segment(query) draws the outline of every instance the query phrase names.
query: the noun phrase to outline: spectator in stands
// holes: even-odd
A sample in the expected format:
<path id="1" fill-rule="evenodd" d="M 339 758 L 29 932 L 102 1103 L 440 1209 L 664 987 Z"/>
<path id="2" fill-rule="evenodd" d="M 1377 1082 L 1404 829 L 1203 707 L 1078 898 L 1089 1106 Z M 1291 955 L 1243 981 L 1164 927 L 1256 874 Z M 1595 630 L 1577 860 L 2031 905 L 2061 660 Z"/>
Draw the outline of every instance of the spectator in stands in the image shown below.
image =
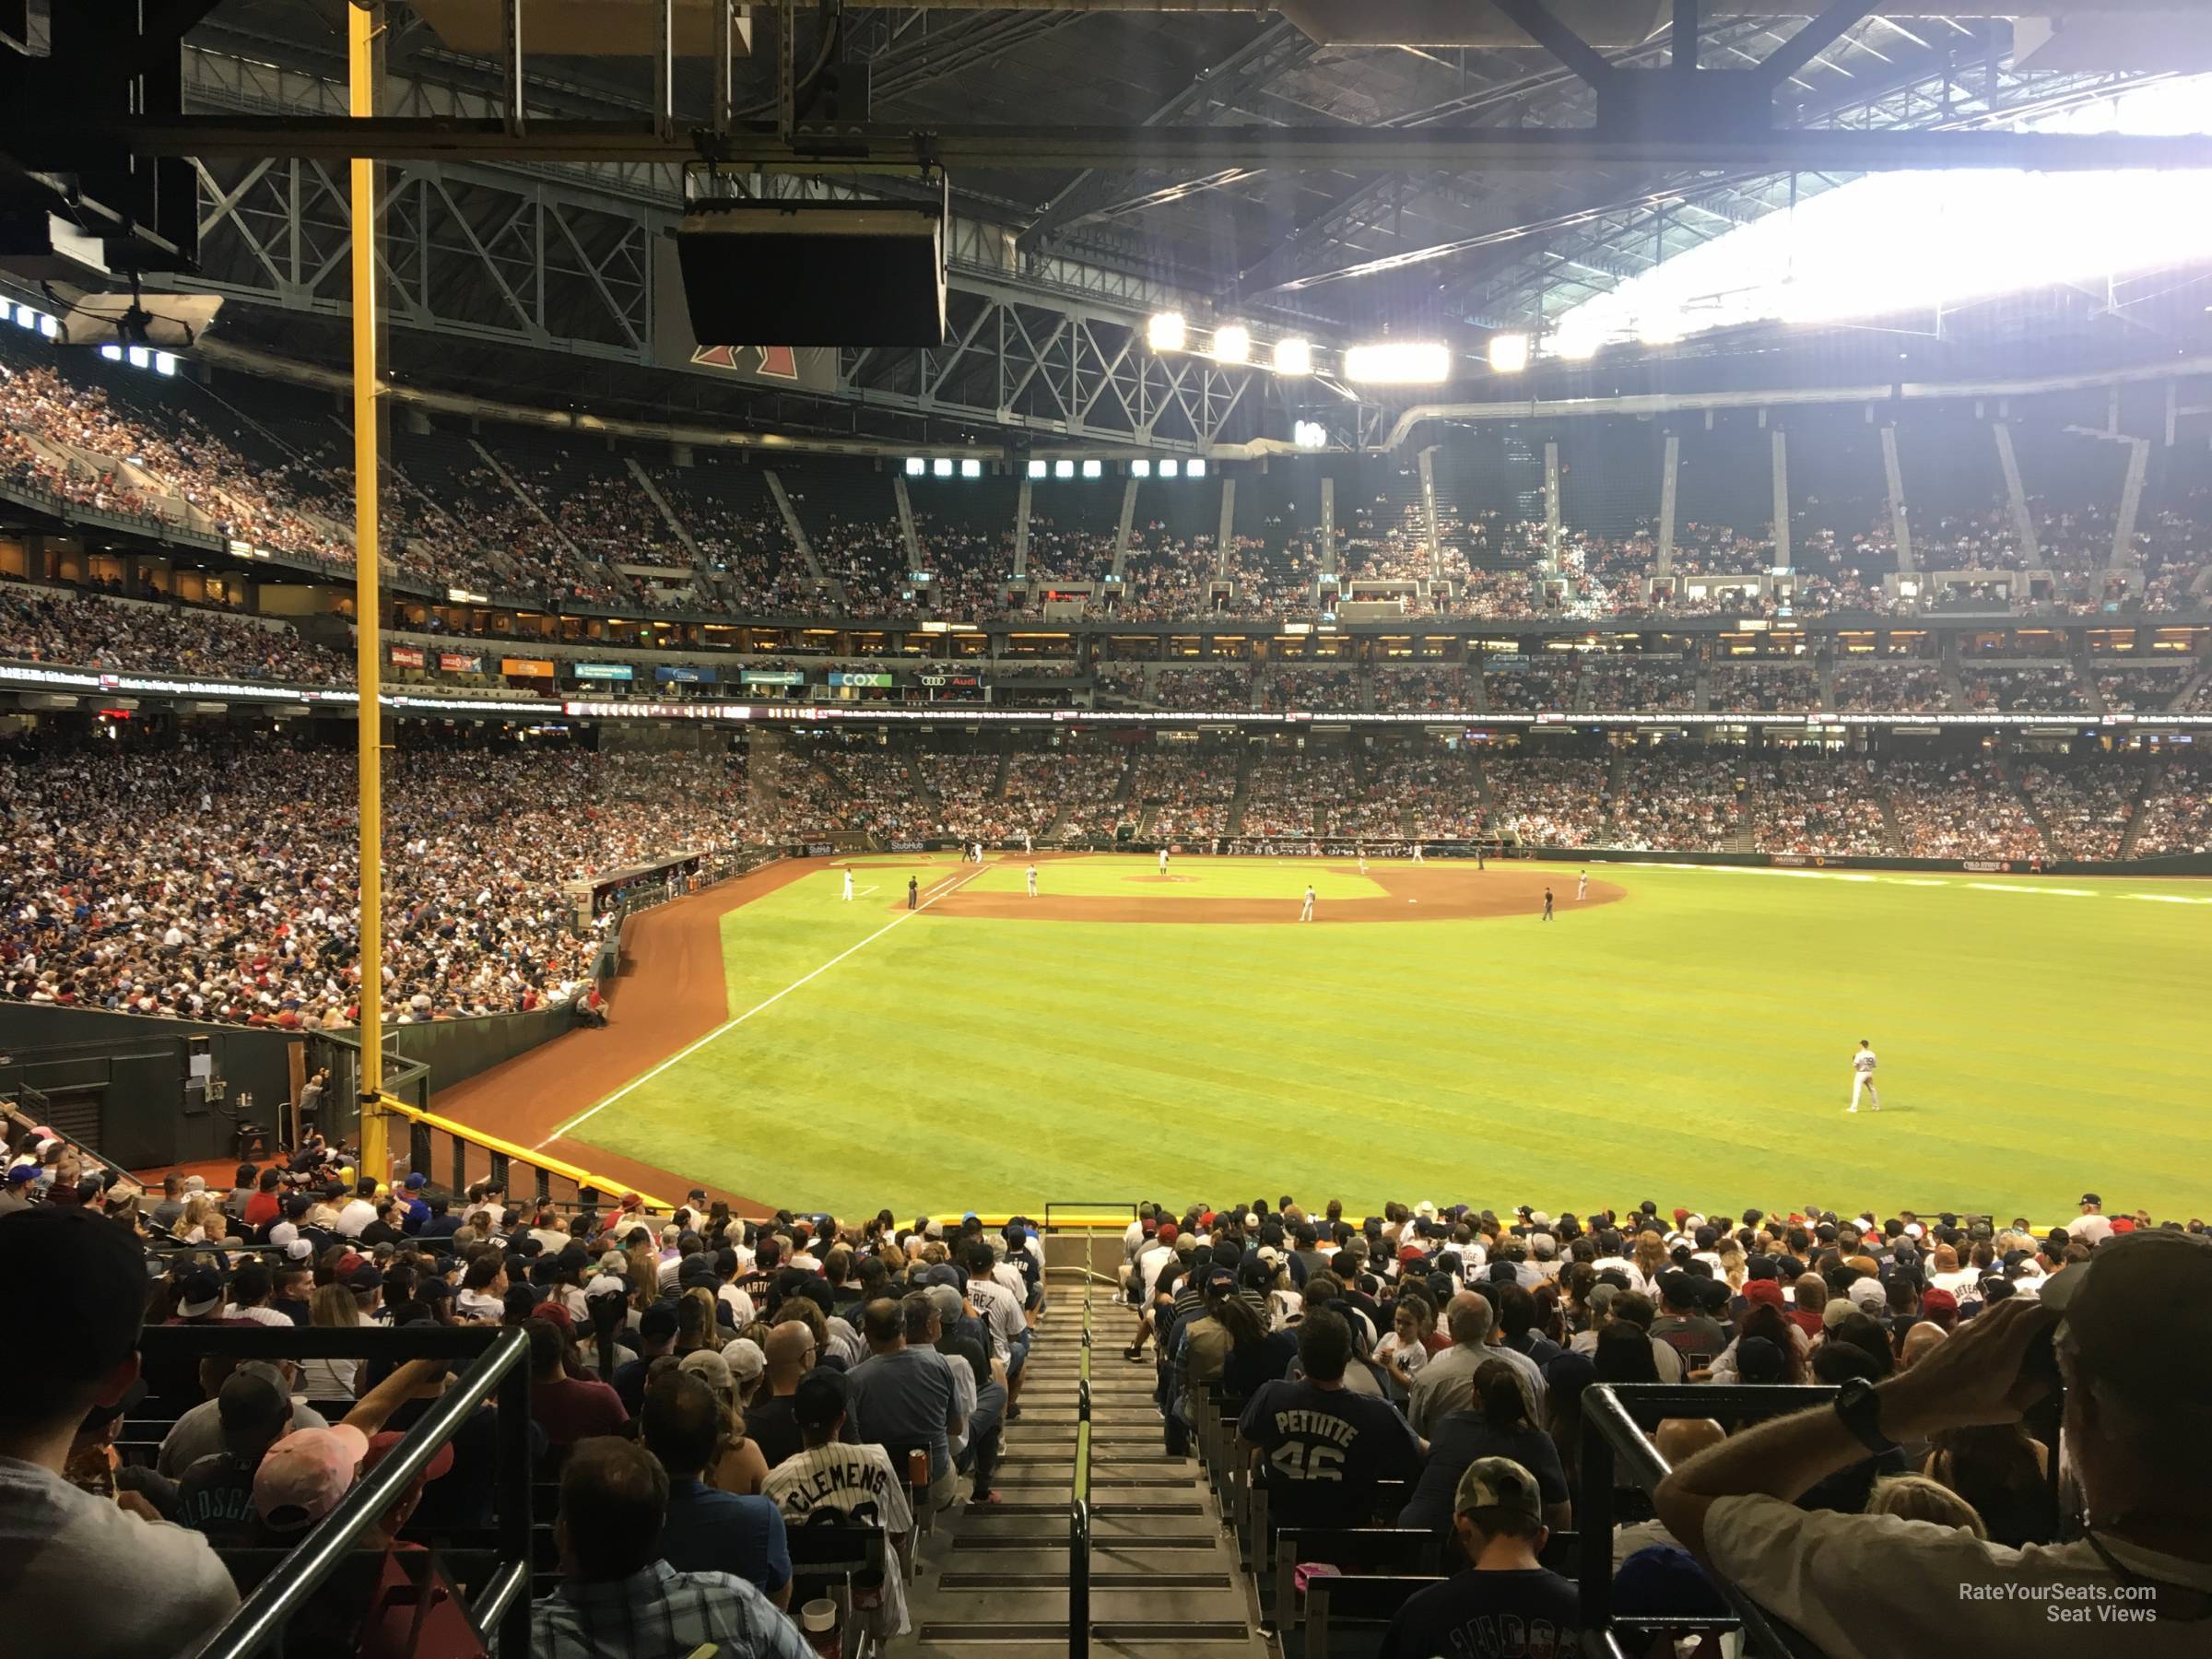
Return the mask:
<path id="1" fill-rule="evenodd" d="M 567 1448 L 586 1438 L 619 1433 L 629 1416 L 617 1390 L 598 1380 L 569 1375 L 566 1364 L 567 1344 L 559 1328 L 547 1318 L 532 1317 L 524 1323 L 531 1347 L 533 1417 L 553 1448 Z"/>
<path id="2" fill-rule="evenodd" d="M 1658 1491 L 1658 1509 L 1672 1531 L 1709 1564 L 1840 1659 L 1959 1645 L 2018 1655 L 2078 1655 L 2084 1632 L 2050 1616 L 2051 1597 L 2063 1585 L 2077 1603 L 2095 1598 L 2154 1613 L 2153 1620 L 2107 1638 L 2113 1651 L 2177 1655 L 2201 1653 L 2212 1586 L 2212 1538 L 2199 1500 L 2212 1481 L 2212 1406 L 2198 1382 L 2212 1356 L 2212 1243 L 2163 1230 L 2119 1237 L 2044 1284 L 2037 1300 L 2016 1296 L 1984 1311 L 1912 1369 L 1871 1386 L 1850 1385 L 1838 1402 L 1753 1429 L 1677 1468 Z M 1801 1511 L 1791 1500 L 1879 1447 L 1957 1428 L 2014 1423 L 2050 1391 L 2052 1350 L 2065 1385 L 2064 1433 L 2087 1507 L 2087 1535 L 2077 1543 L 2009 1550 L 1963 1533 L 1875 1517 Z"/>
<path id="3" fill-rule="evenodd" d="M 1412 1478 L 1418 1467 L 1421 1444 L 1394 1406 L 1346 1387 L 1345 1375 L 1353 1359 L 1352 1330 L 1334 1308 L 1314 1307 L 1299 1323 L 1297 1342 L 1301 1378 L 1269 1382 L 1251 1396 L 1238 1424 L 1238 1438 L 1257 1464 L 1263 1460 L 1273 1525 L 1363 1525 L 1371 1513 L 1377 1481 Z"/>
<path id="4" fill-rule="evenodd" d="M 771 1472 L 801 1449 L 805 1441 L 795 1417 L 795 1395 L 800 1382 L 816 1368 L 817 1341 L 810 1327 L 801 1319 L 790 1317 L 770 1327 L 763 1347 L 767 1365 L 762 1382 L 746 1410 L 747 1435 L 758 1445 Z"/>
<path id="5" fill-rule="evenodd" d="M 881 1445 L 840 1443 L 847 1419 L 848 1381 L 841 1372 L 825 1370 L 803 1375 L 791 1397 L 793 1415 L 804 1439 L 804 1449 L 777 1464 L 763 1487 L 763 1496 L 774 1503 L 790 1524 L 805 1526 L 832 1515 L 879 1528 L 887 1535 L 887 1570 L 879 1591 L 855 1585 L 855 1605 L 867 1614 L 871 1630 L 882 1641 L 905 1632 L 908 1627 L 901 1565 L 914 1522 L 910 1488 Z"/>
<path id="6" fill-rule="evenodd" d="M 1494 1359 L 1511 1366 L 1523 1382 L 1533 1420 L 1542 1420 L 1545 1387 L 1542 1372 L 1529 1358 L 1494 1343 L 1495 1316 L 1490 1300 L 1476 1291 L 1463 1291 L 1453 1296 L 1446 1310 L 1446 1325 L 1453 1346 L 1437 1353 L 1416 1376 L 1408 1412 L 1415 1431 L 1429 1435 L 1444 1415 L 1474 1403 L 1474 1376 L 1484 1363 Z"/>
<path id="7" fill-rule="evenodd" d="M 1473 1406 L 1446 1414 L 1436 1425 L 1430 1439 L 1429 1454 L 1411 1498 L 1396 1521 L 1399 1526 L 1442 1533 L 1451 1526 L 1461 1476 L 1478 1461 L 1505 1457 L 1531 1474 L 1542 1493 L 1545 1524 L 1558 1530 L 1571 1525 L 1571 1495 L 1556 1447 L 1533 1417 L 1516 1372 L 1501 1359 L 1487 1359 L 1475 1375 Z"/>
<path id="8" fill-rule="evenodd" d="M 884 1445 L 896 1458 L 916 1447 L 928 1450 L 931 1502 L 937 1511 L 951 1506 L 957 1493 L 951 1439 L 967 1430 L 950 1362 L 934 1347 L 937 1317 L 933 1307 L 925 1315 L 926 1342 L 910 1342 L 910 1327 L 900 1302 L 881 1297 L 864 1305 L 862 1323 L 869 1357 L 852 1371 L 849 1404 L 855 1438 L 862 1442 Z"/>
<path id="9" fill-rule="evenodd" d="M 100 1497 L 63 1477 L 71 1446 L 88 1414 L 122 1402 L 135 1380 L 147 1278 L 141 1249 L 128 1231 L 80 1210 L 55 1208 L 0 1216 L 0 1322 L 19 1347 L 18 1361 L 0 1367 L 0 1574 L 6 1582 L 7 1646 L 27 1653 L 78 1653 L 124 1659 L 164 1659 L 198 1644 L 239 1603 L 230 1577 L 203 1535 L 156 1519 L 156 1512 L 135 1492 Z"/>
<path id="10" fill-rule="evenodd" d="M 534 1609 L 532 1659 L 685 1659 L 703 1646 L 717 1644 L 723 1659 L 813 1659 L 804 1640 L 786 1618 L 747 1580 L 725 1572 L 679 1572 L 664 1559 L 662 1545 L 668 1503 L 668 1477 L 649 1452 L 631 1441 L 606 1436 L 580 1445 L 563 1468 L 556 1531 L 564 1583 Z"/>
<path id="11" fill-rule="evenodd" d="M 1409 1598 L 1392 1619 L 1378 1659 L 1428 1659 L 1430 1655 L 1503 1653 L 1571 1654 L 1581 1651 L 1581 1597 L 1575 1583 L 1543 1568 L 1538 1558 L 1547 1535 L 1544 1500 L 1535 1477 L 1511 1459 L 1487 1456 L 1469 1465 L 1460 1477 L 1453 1503 L 1456 1533 L 1471 1568 Z M 1501 1637 L 1508 1630 L 1515 1632 L 1509 1647 Z"/>
<path id="12" fill-rule="evenodd" d="M 782 1514 L 769 1500 L 714 1489 L 703 1480 L 722 1443 L 724 1416 L 710 1384 L 695 1371 L 678 1367 L 655 1378 L 647 1390 L 640 1423 L 643 1441 L 667 1472 L 668 1492 L 664 1556 L 679 1571 L 732 1572 L 753 1583 L 781 1608 L 790 1596 L 791 1565 Z"/>
<path id="13" fill-rule="evenodd" d="M 2056 1542 L 2059 1536 L 2058 1507 L 2048 1476 L 2048 1451 L 2016 1423 L 1940 1429 L 1929 1437 L 1931 1448 L 1922 1472 L 1955 1493 L 1977 1513 L 1992 1541 L 2017 1548 Z"/>

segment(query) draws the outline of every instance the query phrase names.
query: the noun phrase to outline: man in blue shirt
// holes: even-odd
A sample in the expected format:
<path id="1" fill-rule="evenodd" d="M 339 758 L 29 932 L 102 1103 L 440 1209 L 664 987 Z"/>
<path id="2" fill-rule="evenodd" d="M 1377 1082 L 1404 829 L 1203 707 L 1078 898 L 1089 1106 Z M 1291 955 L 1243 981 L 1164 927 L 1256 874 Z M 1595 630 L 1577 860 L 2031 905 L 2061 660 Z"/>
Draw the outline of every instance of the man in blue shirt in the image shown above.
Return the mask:
<path id="1" fill-rule="evenodd" d="M 647 1390 L 641 1417 L 641 1439 L 668 1476 L 668 1499 L 661 1555 L 679 1572 L 724 1572 L 750 1581 L 781 1608 L 788 1604 L 792 1571 L 784 1524 L 777 1506 L 765 1498 L 724 1492 L 704 1485 L 701 1476 L 714 1457 L 723 1434 L 724 1417 L 714 1393 L 697 1373 L 678 1371 L 662 1374 Z"/>

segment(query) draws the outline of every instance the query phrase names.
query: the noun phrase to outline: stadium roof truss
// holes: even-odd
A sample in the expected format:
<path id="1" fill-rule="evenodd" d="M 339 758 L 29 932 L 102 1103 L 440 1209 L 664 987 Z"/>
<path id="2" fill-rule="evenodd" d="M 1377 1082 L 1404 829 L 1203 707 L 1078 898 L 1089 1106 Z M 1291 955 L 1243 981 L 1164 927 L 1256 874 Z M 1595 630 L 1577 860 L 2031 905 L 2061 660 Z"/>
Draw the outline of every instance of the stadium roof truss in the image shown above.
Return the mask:
<path id="1" fill-rule="evenodd" d="M 836 421 L 877 409 L 925 432 L 942 421 L 1092 441 L 1197 447 L 1274 432 L 1316 405 L 1347 434 L 1372 430 L 1387 414 L 1321 379 L 1288 387 L 1254 370 L 1149 354 L 1139 333 L 1154 311 L 1225 315 L 1335 346 L 1378 317 L 1545 331 L 1561 312 L 1683 251 L 1868 170 L 1941 165 L 2150 166 L 2212 162 L 2212 139 L 2014 132 L 2010 124 L 2159 76 L 2018 71 L 2003 20 L 1808 0 L 1755 12 L 1747 0 L 1642 0 L 1606 11 L 1577 0 L 1491 0 L 1457 48 L 1325 38 L 1309 14 L 1357 10 L 1309 0 L 1277 16 L 1256 0 L 1016 0 L 897 7 L 844 0 L 843 54 L 870 63 L 877 121 L 826 135 L 800 127 L 767 49 L 733 71 L 718 117 L 702 116 L 698 84 L 630 60 L 487 59 L 449 49 L 407 6 L 392 6 L 382 111 L 368 147 L 383 159 L 384 273 L 395 325 L 493 349 L 522 345 L 575 361 L 567 382 L 581 393 L 594 364 L 654 365 L 654 244 L 681 210 L 688 166 L 714 150 L 723 185 L 770 197 L 916 194 L 925 167 L 943 165 L 953 182 L 950 335 L 938 349 L 841 351 L 833 390 L 772 394 L 779 412 L 810 401 Z M 183 41 L 171 115 L 160 76 L 133 112 L 41 92 L 28 122 L 0 120 L 0 172 L 17 150 L 48 170 L 65 154 L 151 156 L 189 185 L 197 212 L 159 220 L 194 248 L 204 283 L 239 300 L 334 318 L 346 312 L 345 155 L 360 145 L 333 40 L 310 22 L 340 0 L 76 0 L 85 13 L 132 14 L 154 50 Z M 765 42 L 798 38 L 814 9 L 781 0 L 749 8 Z M 1595 17 L 1617 25 L 1600 51 L 1560 20 Z M 22 59 L 0 50 L 0 67 L 27 88 Z M 1699 49 L 1676 51 L 1686 22 Z"/>

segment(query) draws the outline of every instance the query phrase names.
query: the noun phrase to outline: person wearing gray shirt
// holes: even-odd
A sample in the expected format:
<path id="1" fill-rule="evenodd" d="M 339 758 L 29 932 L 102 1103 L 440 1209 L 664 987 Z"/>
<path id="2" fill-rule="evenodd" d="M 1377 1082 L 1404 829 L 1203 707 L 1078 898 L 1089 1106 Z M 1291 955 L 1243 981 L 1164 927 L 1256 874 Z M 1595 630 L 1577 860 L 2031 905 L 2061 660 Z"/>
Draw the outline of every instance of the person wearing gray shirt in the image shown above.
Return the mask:
<path id="1" fill-rule="evenodd" d="M 893 1448 L 925 1446 L 929 1452 L 930 1496 L 934 1509 L 946 1509 L 954 1501 L 956 1483 L 950 1440 L 967 1428 L 947 1359 L 932 1346 L 938 1333 L 937 1317 L 924 1292 L 910 1292 L 908 1300 L 921 1303 L 915 1319 L 928 1321 L 927 1340 L 910 1346 L 901 1304 L 888 1298 L 869 1301 L 863 1310 L 863 1328 L 870 1356 L 849 1373 L 849 1413 L 853 1441 Z"/>

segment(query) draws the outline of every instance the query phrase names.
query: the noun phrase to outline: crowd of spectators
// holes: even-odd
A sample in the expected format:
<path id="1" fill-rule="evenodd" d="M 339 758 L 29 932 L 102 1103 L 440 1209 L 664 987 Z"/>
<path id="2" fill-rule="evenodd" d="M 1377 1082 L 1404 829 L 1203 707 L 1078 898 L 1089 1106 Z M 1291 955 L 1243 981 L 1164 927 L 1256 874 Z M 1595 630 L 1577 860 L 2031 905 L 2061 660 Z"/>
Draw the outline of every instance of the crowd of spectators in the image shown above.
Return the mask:
<path id="1" fill-rule="evenodd" d="M 1309 747 L 1302 748 L 1270 746 L 1250 769 L 1241 824 L 1231 833 L 1274 841 L 1294 840 L 1330 832 L 1332 814 L 1357 793 L 1352 760 L 1341 747 Z"/>
<path id="2" fill-rule="evenodd" d="M 2012 712 L 2077 712 L 2085 711 L 2078 674 L 2068 665 L 2040 665 L 1995 668 L 1974 664 L 1961 676 L 1967 706 L 1973 711 Z"/>
<path id="3" fill-rule="evenodd" d="M 1832 673 L 1836 712 L 1936 712 L 1949 707 L 1942 670 L 1937 665 L 1909 662 L 1854 661 L 1838 665 Z"/>
<path id="4" fill-rule="evenodd" d="M 1768 754 L 1755 758 L 1748 765 L 1747 804 L 1753 847 L 1760 852 L 1816 855 L 1884 855 L 1893 853 L 1869 766 L 1864 759 L 1845 756 Z"/>
<path id="5" fill-rule="evenodd" d="M 1148 830 L 1155 841 L 1209 839 L 1226 834 L 1229 808 L 1238 787 L 1240 757 L 1228 749 L 1198 749 L 1180 747 L 1148 751 L 1138 760 L 1129 794 L 1133 804 L 1154 808 Z"/>
<path id="6" fill-rule="evenodd" d="M 1009 758 L 1004 791 L 1006 809 L 1013 822 L 1041 841 L 1065 811 L 1067 815 L 1065 833 L 1112 837 L 1125 816 L 1116 798 L 1130 761 L 1125 749 L 1099 743 L 1072 741 L 1060 748 L 1045 752 L 1018 752 Z"/>
<path id="7" fill-rule="evenodd" d="M 2136 812 L 2141 823 L 2134 851 L 2136 856 L 2212 851 L 2212 767 L 2194 755 L 2169 754 L 2162 761 Z"/>
<path id="8" fill-rule="evenodd" d="M 1572 848 L 1605 844 L 1605 826 L 1611 804 L 1606 788 L 1610 760 L 1594 758 L 1484 755 L 1481 767 L 1488 782 L 1494 828 L 1525 844 Z"/>
<path id="9" fill-rule="evenodd" d="M 1349 667 L 1277 666 L 1269 669 L 1262 691 L 1267 711 L 1304 710 L 1336 712 L 1359 711 L 1361 701 L 1359 671 Z"/>
<path id="10" fill-rule="evenodd" d="M 2020 790 L 2041 820 L 2053 852 L 2062 858 L 2102 861 L 2119 858 L 2142 790 L 2145 770 L 2142 763 L 2123 759 L 2049 757 L 2017 764 L 2015 775 Z"/>
<path id="11" fill-rule="evenodd" d="M 1377 712 L 1456 713 L 1469 712 L 1474 705 L 1462 664 L 1439 662 L 1431 664 L 1381 666 L 1371 671 L 1374 708 Z"/>
<path id="12" fill-rule="evenodd" d="M 1733 766 L 1728 761 L 1690 759 L 1671 755 L 1636 755 L 1626 759 L 1606 840 L 1612 845 L 1635 850 L 1704 852 L 1730 850 L 1740 833 L 1743 821 L 1742 791 Z"/>
<path id="13" fill-rule="evenodd" d="M 307 1030 L 350 1025 L 359 1003 L 357 850 L 351 752 L 276 753 L 247 739 L 144 752 L 110 744 L 14 748 L 0 771 L 0 995 L 35 1002 Z M 688 850 L 734 847 L 767 839 L 729 758 L 601 755 L 589 750 L 400 747 L 388 758 L 385 776 L 384 1002 L 404 1022 L 525 1009 L 572 997 L 588 981 L 601 947 L 596 926 L 579 918 L 565 884 Z"/>
<path id="14" fill-rule="evenodd" d="M 1571 665 L 1559 669 L 1491 668 L 1486 665 L 1480 674 L 1487 709 L 1502 712 L 1548 712 L 1571 711 L 1575 698 L 1575 674 Z"/>
<path id="15" fill-rule="evenodd" d="M 350 684 L 353 665 L 346 654 L 310 645 L 286 624 L 268 625 L 206 606 L 140 601 L 0 580 L 0 658 L 111 671 L 277 681 L 296 685 Z"/>
<path id="16" fill-rule="evenodd" d="M 1595 711 L 1653 712 L 1688 712 L 1697 707 L 1697 671 L 1688 663 L 1645 663 L 1631 657 L 1594 656 L 1584 658 L 1584 683 L 1589 707 Z"/>
<path id="17" fill-rule="evenodd" d="M 2028 859 L 2043 855 L 2048 848 L 2024 804 L 1994 761 L 1984 759 L 1971 761 L 1893 759 L 1883 761 L 1878 780 L 1895 815 L 1902 854 L 1914 857 L 1983 859 Z"/>
<path id="18" fill-rule="evenodd" d="M 2107 713 L 2130 713 L 2163 711 L 2196 673 L 2193 665 L 2177 663 L 2141 665 L 2131 665 L 2121 672 L 2100 668 L 2096 677 L 2097 691 Z"/>
<path id="19" fill-rule="evenodd" d="M 1101 706 L 1137 707 L 1167 711 L 1238 712 L 1250 710 L 1253 697 L 1251 670 L 1244 667 L 1186 667 L 1174 665 L 1106 664 L 1099 667 L 1096 677 Z"/>
<path id="20" fill-rule="evenodd" d="M 1810 712 L 1821 708 L 1820 670 L 1809 664 L 1759 664 L 1728 663 L 1716 665 L 1712 672 L 1711 706 L 1717 711 L 1731 712 Z"/>

